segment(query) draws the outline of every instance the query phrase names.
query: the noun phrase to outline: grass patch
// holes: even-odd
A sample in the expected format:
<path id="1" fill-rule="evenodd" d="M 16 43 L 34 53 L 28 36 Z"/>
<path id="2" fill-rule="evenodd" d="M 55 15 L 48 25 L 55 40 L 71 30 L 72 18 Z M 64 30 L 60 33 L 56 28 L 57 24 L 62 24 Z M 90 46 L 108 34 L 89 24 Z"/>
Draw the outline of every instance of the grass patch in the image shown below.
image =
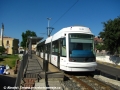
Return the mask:
<path id="1" fill-rule="evenodd" d="M 9 65 L 11 69 L 12 68 L 15 67 L 16 60 L 20 59 L 19 58 L 19 56 L 17 55 L 13 55 L 1 56 L 0 54 L 0 65 L 6 65 L 4 66 Z"/>

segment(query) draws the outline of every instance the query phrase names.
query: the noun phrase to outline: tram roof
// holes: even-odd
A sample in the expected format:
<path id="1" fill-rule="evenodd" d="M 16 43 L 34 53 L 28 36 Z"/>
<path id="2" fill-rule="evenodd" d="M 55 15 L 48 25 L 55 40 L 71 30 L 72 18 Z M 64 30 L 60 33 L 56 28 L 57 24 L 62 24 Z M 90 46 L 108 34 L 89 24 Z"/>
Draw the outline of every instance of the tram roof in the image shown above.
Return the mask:
<path id="1" fill-rule="evenodd" d="M 46 40 L 43 41 L 38 43 L 37 46 L 44 45 Z"/>
<path id="2" fill-rule="evenodd" d="M 51 36 L 47 38 L 45 42 L 45 44 L 48 43 L 50 43 L 52 38 L 52 36 Z"/>
<path id="3" fill-rule="evenodd" d="M 82 26 L 72 26 L 70 27 L 63 28 L 56 33 L 52 36 L 52 41 L 54 41 L 60 38 L 62 37 L 60 36 L 64 36 L 64 34 L 68 32 L 71 33 L 81 33 L 94 35 L 93 34 L 90 29 L 90 28 Z"/>
<path id="4" fill-rule="evenodd" d="M 71 27 L 67 27 L 63 28 L 53 35 L 47 38 L 46 39 L 46 40 L 39 43 L 37 44 L 40 45 L 50 43 L 52 41 L 54 41 L 62 37 L 63 35 L 64 37 L 64 34 L 68 32 L 71 33 L 82 33 L 89 34 L 93 35 L 93 34 L 90 29 L 90 28 L 83 26 L 69 26 Z"/>

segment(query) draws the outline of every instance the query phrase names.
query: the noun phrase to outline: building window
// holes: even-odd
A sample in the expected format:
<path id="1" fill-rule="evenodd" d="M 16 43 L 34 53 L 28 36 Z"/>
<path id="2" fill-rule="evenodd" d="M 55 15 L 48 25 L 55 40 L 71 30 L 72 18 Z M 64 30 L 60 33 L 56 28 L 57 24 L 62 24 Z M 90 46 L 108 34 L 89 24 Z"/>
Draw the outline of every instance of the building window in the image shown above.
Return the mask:
<path id="1" fill-rule="evenodd" d="M 10 46 L 8 39 L 6 43 L 6 48 L 9 48 Z"/>

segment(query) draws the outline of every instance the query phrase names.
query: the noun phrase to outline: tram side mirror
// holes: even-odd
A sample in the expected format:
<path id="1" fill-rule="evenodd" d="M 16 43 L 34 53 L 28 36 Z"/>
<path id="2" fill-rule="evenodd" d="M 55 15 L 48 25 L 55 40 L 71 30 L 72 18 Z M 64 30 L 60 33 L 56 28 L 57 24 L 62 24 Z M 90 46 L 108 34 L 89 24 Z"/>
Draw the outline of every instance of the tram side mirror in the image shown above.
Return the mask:
<path id="1" fill-rule="evenodd" d="M 61 44 L 63 47 L 63 40 L 61 40 Z"/>

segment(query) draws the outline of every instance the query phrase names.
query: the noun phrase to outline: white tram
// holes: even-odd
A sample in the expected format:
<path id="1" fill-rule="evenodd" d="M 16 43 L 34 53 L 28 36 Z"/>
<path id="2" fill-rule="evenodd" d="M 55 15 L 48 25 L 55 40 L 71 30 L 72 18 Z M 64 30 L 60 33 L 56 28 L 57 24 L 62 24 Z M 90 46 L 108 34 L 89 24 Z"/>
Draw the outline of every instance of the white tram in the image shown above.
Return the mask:
<path id="1" fill-rule="evenodd" d="M 62 70 L 66 71 L 75 72 L 94 72 L 96 68 L 97 65 L 96 60 L 94 49 L 94 37 L 92 33 L 89 28 L 81 26 L 73 26 L 65 28 L 64 28 L 59 31 L 52 36 L 48 37 L 45 41 L 41 42 L 38 46 L 40 53 L 40 57 L 43 58 L 43 52 L 45 49 L 45 60 L 47 60 L 54 65 Z"/>

